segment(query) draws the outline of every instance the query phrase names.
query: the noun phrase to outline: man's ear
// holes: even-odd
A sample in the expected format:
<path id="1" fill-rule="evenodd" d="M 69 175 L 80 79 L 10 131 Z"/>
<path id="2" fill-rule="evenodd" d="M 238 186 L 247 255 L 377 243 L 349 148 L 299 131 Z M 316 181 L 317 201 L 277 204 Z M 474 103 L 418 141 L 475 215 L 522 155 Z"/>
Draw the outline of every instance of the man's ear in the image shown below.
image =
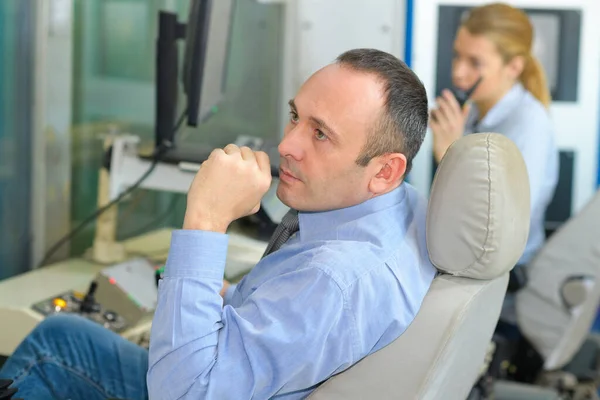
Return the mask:
<path id="1" fill-rule="evenodd" d="M 406 172 L 407 162 L 405 155 L 398 153 L 392 153 L 377 157 L 371 160 L 374 173 L 369 183 L 369 191 L 375 195 L 383 194 L 392 190 L 399 186 Z"/>

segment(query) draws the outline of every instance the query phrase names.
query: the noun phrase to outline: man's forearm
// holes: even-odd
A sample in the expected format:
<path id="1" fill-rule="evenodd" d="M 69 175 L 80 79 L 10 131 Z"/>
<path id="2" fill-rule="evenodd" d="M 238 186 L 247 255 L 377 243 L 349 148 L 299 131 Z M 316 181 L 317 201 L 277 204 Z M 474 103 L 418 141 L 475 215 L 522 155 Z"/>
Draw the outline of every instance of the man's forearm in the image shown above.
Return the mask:
<path id="1" fill-rule="evenodd" d="M 158 302 L 152 326 L 149 357 L 148 388 L 151 398 L 161 399 L 180 398 L 195 384 L 209 373 L 215 358 L 219 330 L 222 326 L 221 315 L 223 300 L 219 293 L 222 287 L 228 240 L 226 235 L 213 232 L 182 230 L 173 232 L 171 246 L 164 276 L 160 284 Z"/>

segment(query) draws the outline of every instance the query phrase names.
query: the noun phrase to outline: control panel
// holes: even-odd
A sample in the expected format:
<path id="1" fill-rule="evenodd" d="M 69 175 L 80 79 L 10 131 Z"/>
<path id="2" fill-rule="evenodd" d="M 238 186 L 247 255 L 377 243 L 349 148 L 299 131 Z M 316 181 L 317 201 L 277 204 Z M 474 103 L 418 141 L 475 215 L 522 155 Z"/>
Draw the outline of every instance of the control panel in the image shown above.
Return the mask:
<path id="1" fill-rule="evenodd" d="M 91 283 L 87 292 L 67 291 L 33 304 L 32 309 L 45 316 L 61 313 L 78 314 L 115 332 L 120 333 L 129 328 L 135 326 L 146 319 L 151 319 L 157 302 L 156 268 L 147 260 L 142 258 L 137 258 L 102 269 Z"/>
<path id="2" fill-rule="evenodd" d="M 33 305 L 33 309 L 45 316 L 62 313 L 68 313 L 80 315 L 102 325 L 106 328 L 118 333 L 124 331 L 129 325 L 125 319 L 113 310 L 107 309 L 94 300 L 95 283 L 92 283 L 87 294 L 75 291 L 69 291 L 47 299 Z"/>

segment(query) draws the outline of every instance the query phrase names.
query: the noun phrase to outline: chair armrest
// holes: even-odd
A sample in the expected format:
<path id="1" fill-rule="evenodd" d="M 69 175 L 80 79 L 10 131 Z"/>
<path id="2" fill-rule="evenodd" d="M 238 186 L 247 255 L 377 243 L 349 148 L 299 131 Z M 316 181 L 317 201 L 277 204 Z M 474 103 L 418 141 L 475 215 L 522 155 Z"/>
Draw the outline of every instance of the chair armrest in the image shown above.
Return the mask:
<path id="1" fill-rule="evenodd" d="M 575 277 L 571 277 L 564 282 L 561 288 L 561 294 L 564 304 L 567 309 L 571 309 L 584 303 L 588 295 L 592 291 L 594 284 L 594 280 L 592 277 L 580 276 Z"/>

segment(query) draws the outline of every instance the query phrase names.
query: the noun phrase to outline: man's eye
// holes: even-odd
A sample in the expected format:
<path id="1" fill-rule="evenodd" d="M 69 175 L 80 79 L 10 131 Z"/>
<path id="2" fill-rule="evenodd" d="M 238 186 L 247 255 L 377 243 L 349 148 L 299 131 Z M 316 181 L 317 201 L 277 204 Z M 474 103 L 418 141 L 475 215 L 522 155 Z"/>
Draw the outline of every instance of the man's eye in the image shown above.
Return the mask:
<path id="1" fill-rule="evenodd" d="M 320 130 L 316 130 L 315 133 L 315 138 L 320 141 L 324 141 L 328 139 L 327 135 L 325 134 Z"/>
<path id="2" fill-rule="evenodd" d="M 290 119 L 293 123 L 297 123 L 299 120 L 298 114 L 294 111 L 290 111 Z"/>

